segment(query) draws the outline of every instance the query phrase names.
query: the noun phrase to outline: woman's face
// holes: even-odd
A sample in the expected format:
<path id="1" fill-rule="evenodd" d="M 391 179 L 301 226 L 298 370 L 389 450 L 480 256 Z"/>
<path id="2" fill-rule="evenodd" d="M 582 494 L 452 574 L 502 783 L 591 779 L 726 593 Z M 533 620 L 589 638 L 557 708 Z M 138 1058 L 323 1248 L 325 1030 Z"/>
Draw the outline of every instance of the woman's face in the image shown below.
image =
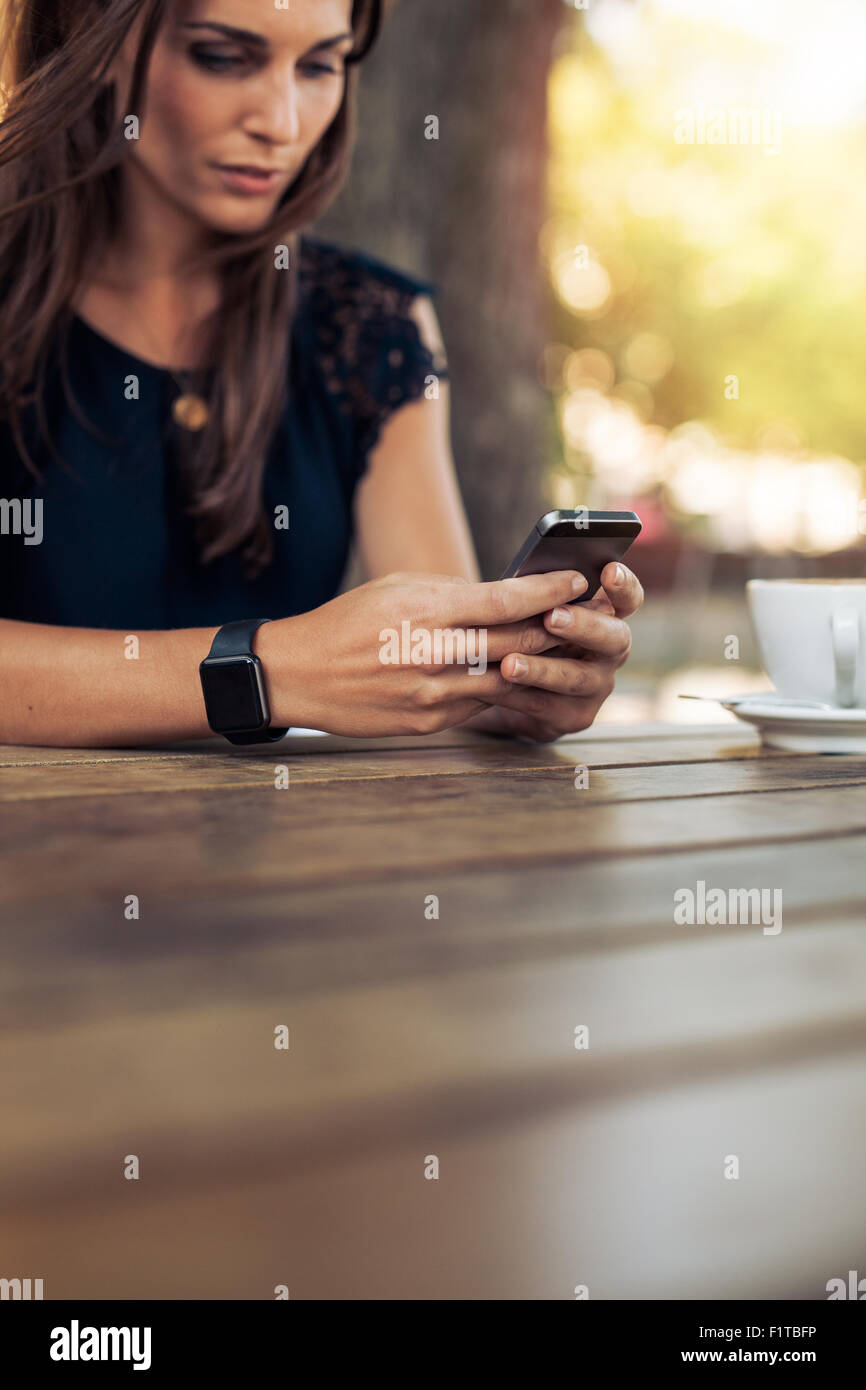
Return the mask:
<path id="1" fill-rule="evenodd" d="M 146 91 L 146 109 L 138 140 L 131 141 L 129 158 L 170 201 L 212 229 L 242 233 L 264 224 L 339 110 L 344 90 L 344 55 L 352 48 L 351 0 L 288 0 L 287 8 L 277 8 L 274 0 L 179 0 L 159 34 L 151 56 Z M 135 25 L 115 70 L 121 93 L 128 92 L 139 31 Z M 246 166 L 275 171 L 267 180 L 238 177 L 218 166 Z"/>

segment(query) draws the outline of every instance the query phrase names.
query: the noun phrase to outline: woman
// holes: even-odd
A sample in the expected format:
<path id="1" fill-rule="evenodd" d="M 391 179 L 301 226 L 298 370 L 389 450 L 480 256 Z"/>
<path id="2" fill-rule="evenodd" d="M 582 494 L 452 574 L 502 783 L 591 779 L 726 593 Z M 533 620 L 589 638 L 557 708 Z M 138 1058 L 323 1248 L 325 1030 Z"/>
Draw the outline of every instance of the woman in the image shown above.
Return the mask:
<path id="1" fill-rule="evenodd" d="M 238 651 L 254 651 L 264 683 L 270 731 L 293 725 L 358 736 L 424 733 L 456 725 L 546 741 L 591 724 L 630 648 L 626 618 L 642 601 L 639 583 L 622 565 L 606 567 L 603 594 L 557 629 L 554 610 L 573 596 L 571 572 L 481 584 L 449 449 L 444 357 L 429 284 L 302 232 L 334 200 L 348 169 L 357 68 L 379 27 L 379 0 L 170 0 L 9 0 L 3 7 L 3 85 L 9 101 L 0 128 L 0 489 L 6 501 L 0 567 L 0 741 L 41 745 L 114 746 L 207 736 L 212 728 L 259 729 L 257 722 L 221 723 L 199 667 L 214 642 L 236 662 L 222 625 L 255 617 Z M 408 621 L 412 629 L 485 629 L 488 666 L 385 664 L 378 635 Z M 371 580 L 335 599 L 353 534 Z"/>

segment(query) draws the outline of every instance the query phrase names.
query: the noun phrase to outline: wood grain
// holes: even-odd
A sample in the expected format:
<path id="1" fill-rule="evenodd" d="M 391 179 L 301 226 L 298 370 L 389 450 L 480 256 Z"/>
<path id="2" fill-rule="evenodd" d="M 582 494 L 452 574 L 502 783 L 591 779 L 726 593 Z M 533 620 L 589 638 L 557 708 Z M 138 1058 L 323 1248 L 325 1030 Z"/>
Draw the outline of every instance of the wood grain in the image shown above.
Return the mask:
<path id="1" fill-rule="evenodd" d="M 854 1266 L 866 1236 L 859 1158 L 866 1136 L 866 883 L 861 869 L 866 827 L 866 759 L 769 753 L 736 726 L 625 730 L 617 725 L 541 746 L 450 731 L 432 740 L 305 740 L 301 750 L 229 750 L 215 742 L 149 750 L 0 750 L 0 1013 L 0 1189 L 5 1263 L 47 1279 L 46 1297 L 270 1298 L 279 1281 L 297 1298 L 572 1298 L 575 1283 L 590 1283 L 592 1297 L 824 1297 L 825 1280 Z M 673 893 L 699 880 L 718 887 L 765 887 L 783 894 L 783 930 L 769 937 L 757 923 L 681 926 L 673 920 Z M 126 1153 L 142 1158 L 141 1182 L 121 1178 Z M 274 1050 L 273 1029 L 290 1027 L 290 1051 Z M 427 1154 L 440 1157 L 440 1180 L 423 1179 Z M 574 1049 L 575 1025 L 590 1027 L 590 1048 Z M 743 1164 L 738 1181 L 722 1176 L 728 1154 Z M 139 919 L 123 916 L 128 893 L 140 897 Z M 289 788 L 273 786 L 277 763 L 289 767 Z M 574 788 L 575 765 L 589 768 L 589 786 Z"/>
<path id="2" fill-rule="evenodd" d="M 236 787 L 228 797 L 222 790 L 77 799 L 71 812 L 69 797 L 17 801 L 0 816 L 6 863 L 0 886 L 0 910 L 22 907 L 59 895 L 69 900 L 139 893 L 152 897 L 194 894 L 204 886 L 242 898 L 249 880 L 273 890 L 343 881 L 367 881 L 414 877 L 427 882 L 440 873 L 472 867 L 513 869 L 533 863 L 554 864 L 643 855 L 807 840 L 810 844 L 866 832 L 866 787 L 860 782 L 802 787 L 803 771 L 797 770 L 792 788 L 763 790 L 738 769 L 739 792 L 722 781 L 728 770 L 711 764 L 684 764 L 662 772 L 596 771 L 587 790 L 575 791 L 571 770 L 505 772 L 482 778 L 432 775 L 389 781 L 360 779 L 335 795 L 329 782 L 276 790 L 268 778 L 255 788 Z"/>

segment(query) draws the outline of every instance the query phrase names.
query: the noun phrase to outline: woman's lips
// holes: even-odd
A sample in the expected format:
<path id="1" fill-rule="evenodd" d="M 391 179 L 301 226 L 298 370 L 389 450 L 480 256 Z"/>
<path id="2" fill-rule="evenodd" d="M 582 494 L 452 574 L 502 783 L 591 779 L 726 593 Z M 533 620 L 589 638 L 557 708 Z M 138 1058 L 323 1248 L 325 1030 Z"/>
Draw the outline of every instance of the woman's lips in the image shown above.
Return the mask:
<path id="1" fill-rule="evenodd" d="M 284 176 L 282 171 L 274 171 L 266 174 L 258 173 L 252 169 L 238 166 L 213 165 L 226 186 L 232 191 L 246 195 L 261 195 L 272 191 Z"/>

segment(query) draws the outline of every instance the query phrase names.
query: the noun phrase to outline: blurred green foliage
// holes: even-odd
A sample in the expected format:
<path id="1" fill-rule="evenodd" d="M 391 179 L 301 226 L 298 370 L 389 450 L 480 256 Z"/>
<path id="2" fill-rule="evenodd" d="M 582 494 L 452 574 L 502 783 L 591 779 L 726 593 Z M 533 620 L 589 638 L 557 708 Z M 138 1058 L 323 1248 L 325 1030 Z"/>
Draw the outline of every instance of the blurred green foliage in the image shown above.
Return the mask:
<path id="1" fill-rule="evenodd" d="M 733 446 L 756 448 L 769 426 L 785 429 L 794 447 L 863 460 L 863 371 L 866 360 L 866 140 L 862 124 L 782 124 L 779 152 L 768 152 L 767 144 L 679 144 L 674 135 L 684 110 L 700 116 L 701 64 L 705 64 L 707 92 L 731 94 L 725 107 L 707 98 L 706 113 L 746 108 L 771 112 L 762 98 L 762 75 L 772 59 L 758 41 L 670 16 L 651 25 L 643 50 L 623 66 L 581 29 L 578 52 L 560 55 L 551 77 L 550 219 L 544 240 L 551 259 L 583 244 L 610 275 L 611 291 L 603 306 L 576 314 L 559 299 L 554 337 L 563 344 L 601 349 L 611 355 L 619 380 L 636 375 L 626 350 L 638 332 L 660 335 L 672 348 L 670 369 L 648 383 L 649 419 L 669 429 L 686 420 L 703 420 Z M 739 399 L 725 399 L 725 381 L 732 373 L 739 379 Z"/>

